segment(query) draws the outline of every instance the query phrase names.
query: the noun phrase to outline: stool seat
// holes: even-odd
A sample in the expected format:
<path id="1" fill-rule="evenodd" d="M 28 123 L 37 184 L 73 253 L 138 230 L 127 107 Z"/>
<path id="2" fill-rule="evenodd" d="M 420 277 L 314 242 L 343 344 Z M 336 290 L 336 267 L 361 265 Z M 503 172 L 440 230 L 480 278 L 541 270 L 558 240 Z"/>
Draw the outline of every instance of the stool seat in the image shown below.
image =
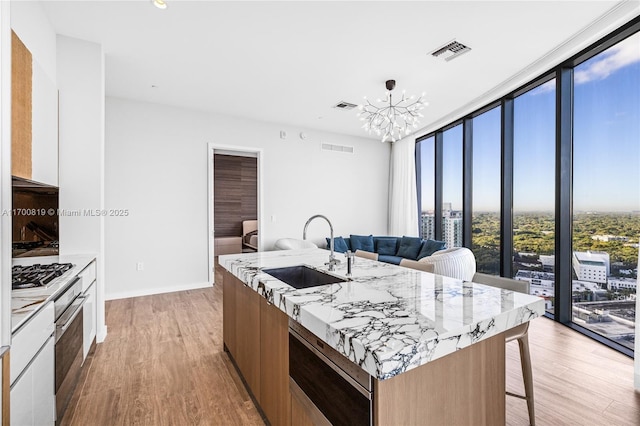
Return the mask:
<path id="1" fill-rule="evenodd" d="M 511 392 L 505 392 L 510 396 L 518 397 L 527 401 L 530 426 L 535 426 L 534 398 L 532 370 L 528 339 L 528 334 L 529 322 L 525 323 L 510 329 L 505 332 L 505 343 L 516 340 L 519 345 L 521 366 L 525 391 L 525 395 L 516 394 Z M 475 273 L 472 281 L 478 283 L 523 293 L 529 294 L 529 282 L 480 273 Z"/>

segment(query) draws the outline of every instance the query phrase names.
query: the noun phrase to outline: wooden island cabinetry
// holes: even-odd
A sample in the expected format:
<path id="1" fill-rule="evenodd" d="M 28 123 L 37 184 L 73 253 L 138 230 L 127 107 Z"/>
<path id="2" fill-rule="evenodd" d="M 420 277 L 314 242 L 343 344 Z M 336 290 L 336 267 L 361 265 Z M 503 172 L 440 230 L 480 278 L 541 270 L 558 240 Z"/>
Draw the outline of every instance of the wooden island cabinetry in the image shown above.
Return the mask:
<path id="1" fill-rule="evenodd" d="M 288 359 L 288 317 L 252 289 L 244 284 L 229 272 L 225 272 L 223 286 L 223 338 L 225 347 L 241 374 L 254 398 L 271 424 L 275 426 L 290 426 L 290 405 Z"/>

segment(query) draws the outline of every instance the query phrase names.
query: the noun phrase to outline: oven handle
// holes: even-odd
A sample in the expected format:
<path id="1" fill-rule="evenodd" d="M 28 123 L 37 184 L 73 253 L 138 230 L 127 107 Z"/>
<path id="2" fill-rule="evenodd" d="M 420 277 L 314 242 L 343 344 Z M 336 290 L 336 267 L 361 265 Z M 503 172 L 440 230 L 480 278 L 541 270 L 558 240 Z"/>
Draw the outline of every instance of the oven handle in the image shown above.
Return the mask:
<path id="1" fill-rule="evenodd" d="M 80 312 L 86 300 L 86 295 L 80 295 L 76 297 L 76 298 L 63 314 L 60 318 L 61 319 L 66 316 L 69 318 L 62 324 L 56 324 L 56 342 L 59 340 L 72 323 L 76 317 Z M 66 315 L 67 310 L 72 312 L 68 315 Z"/>

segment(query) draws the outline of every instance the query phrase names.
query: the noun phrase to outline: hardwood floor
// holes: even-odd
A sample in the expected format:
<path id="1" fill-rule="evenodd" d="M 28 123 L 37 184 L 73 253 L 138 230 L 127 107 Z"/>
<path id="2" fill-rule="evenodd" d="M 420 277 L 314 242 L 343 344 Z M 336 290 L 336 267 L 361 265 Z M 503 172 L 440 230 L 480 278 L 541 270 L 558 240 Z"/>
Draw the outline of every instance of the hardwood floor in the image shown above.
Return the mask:
<path id="1" fill-rule="evenodd" d="M 109 332 L 106 341 L 99 344 L 74 394 L 72 402 L 63 419 L 62 425 L 264 425 L 263 421 L 229 359 L 222 349 L 222 285 L 213 288 L 111 301 L 107 302 L 106 317 Z"/>
<path id="2" fill-rule="evenodd" d="M 107 302 L 106 317 L 109 333 L 104 343 L 98 345 L 90 359 L 61 424 L 70 425 L 265 425 L 263 420 L 246 391 L 238 375 L 222 347 L 222 284 L 212 288 L 118 300 Z M 550 320 L 543 318 L 533 321 L 529 331 L 536 403 L 537 425 L 640 425 L 640 393 L 633 390 L 633 364 L 632 360 Z M 517 343 L 507 344 L 507 389 L 516 392 L 523 391 Z M 507 396 L 507 425 L 528 425 L 526 401 Z M 217 271 L 216 282 L 221 283 L 221 276 Z"/>

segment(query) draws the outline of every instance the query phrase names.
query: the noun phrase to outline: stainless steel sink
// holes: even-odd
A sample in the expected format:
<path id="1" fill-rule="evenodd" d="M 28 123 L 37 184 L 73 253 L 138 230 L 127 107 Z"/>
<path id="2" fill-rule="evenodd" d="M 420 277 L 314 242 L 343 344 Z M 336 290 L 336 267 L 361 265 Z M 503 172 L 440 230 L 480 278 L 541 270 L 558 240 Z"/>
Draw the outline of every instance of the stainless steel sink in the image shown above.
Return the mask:
<path id="1" fill-rule="evenodd" d="M 263 269 L 262 271 L 287 284 L 297 289 L 301 289 L 323 285 L 345 282 L 348 280 L 302 265 L 279 268 Z"/>

